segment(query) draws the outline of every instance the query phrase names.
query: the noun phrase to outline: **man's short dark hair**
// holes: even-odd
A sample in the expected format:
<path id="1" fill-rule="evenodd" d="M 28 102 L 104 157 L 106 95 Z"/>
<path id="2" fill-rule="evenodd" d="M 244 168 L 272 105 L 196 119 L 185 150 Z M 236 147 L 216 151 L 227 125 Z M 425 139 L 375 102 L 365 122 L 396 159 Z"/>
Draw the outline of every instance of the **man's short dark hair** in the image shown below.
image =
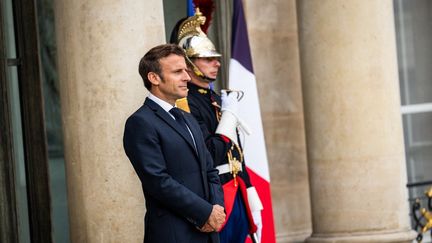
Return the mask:
<path id="1" fill-rule="evenodd" d="M 175 44 L 162 44 L 164 45 L 159 45 L 149 50 L 141 59 L 139 65 L 139 72 L 144 82 L 145 87 L 149 90 L 151 89 L 151 82 L 149 81 L 147 76 L 149 72 L 153 72 L 159 75 L 163 80 L 161 67 L 159 61 L 159 60 L 173 54 L 180 56 L 185 57 L 185 54 L 182 48 Z"/>

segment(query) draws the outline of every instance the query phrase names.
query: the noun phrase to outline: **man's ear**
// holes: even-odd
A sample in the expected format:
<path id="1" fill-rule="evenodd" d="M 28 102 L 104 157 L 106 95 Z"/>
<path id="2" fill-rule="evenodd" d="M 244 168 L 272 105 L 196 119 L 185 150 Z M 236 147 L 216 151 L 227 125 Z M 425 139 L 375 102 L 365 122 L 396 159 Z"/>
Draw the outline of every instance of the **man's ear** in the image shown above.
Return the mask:
<path id="1" fill-rule="evenodd" d="M 161 80 L 158 74 L 157 74 L 153 72 L 149 72 L 147 75 L 148 80 L 152 83 L 152 85 L 158 86 Z"/>

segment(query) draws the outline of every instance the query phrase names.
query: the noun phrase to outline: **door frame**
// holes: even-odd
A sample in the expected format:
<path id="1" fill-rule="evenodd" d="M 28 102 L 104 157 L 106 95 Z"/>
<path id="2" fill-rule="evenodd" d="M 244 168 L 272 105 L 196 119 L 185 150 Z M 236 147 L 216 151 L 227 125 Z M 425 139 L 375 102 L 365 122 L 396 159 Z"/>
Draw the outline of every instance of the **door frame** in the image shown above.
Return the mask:
<path id="1" fill-rule="evenodd" d="M 35 0 L 12 0 L 15 29 L 15 37 L 17 52 L 17 59 L 5 59 L 5 48 L 3 22 L 0 26 L 1 37 L 0 42 L 0 53 L 2 54 L 0 72 L 0 83 L 2 90 L 1 94 L 3 100 L 8 100 L 7 87 L 5 72 L 6 66 L 16 66 L 18 74 L 23 136 L 24 153 L 26 173 L 28 208 L 31 241 L 37 243 L 52 243 L 51 224 L 51 206 L 48 167 L 47 143 L 45 127 L 42 86 L 40 67 L 36 6 Z M 15 180 L 14 163 L 11 152 L 13 148 L 11 142 L 12 137 L 10 123 L 9 103 L 3 101 L 0 108 L 2 113 L 2 132 L 2 142 L 4 139 L 5 162 L 0 173 L 5 175 L 5 180 L 0 182 L 0 194 L 8 200 L 3 211 L 7 211 L 7 216 L 11 223 L 4 223 L 0 225 L 2 231 L 5 231 L 10 238 L 8 242 L 18 242 L 17 235 L 18 230 L 16 206 L 14 184 Z M 11 235 L 15 233 L 15 239 Z"/>

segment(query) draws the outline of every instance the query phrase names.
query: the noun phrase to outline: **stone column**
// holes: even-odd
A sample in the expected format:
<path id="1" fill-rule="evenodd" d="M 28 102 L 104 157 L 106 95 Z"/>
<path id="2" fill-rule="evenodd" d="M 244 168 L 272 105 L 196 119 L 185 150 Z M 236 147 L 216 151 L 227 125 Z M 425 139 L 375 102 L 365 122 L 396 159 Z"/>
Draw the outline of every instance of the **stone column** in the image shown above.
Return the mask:
<path id="1" fill-rule="evenodd" d="M 244 1 L 254 68 L 260 100 L 264 131 L 270 170 L 273 208 L 277 242 L 303 242 L 311 234 L 311 220 L 307 163 L 300 73 L 296 8 L 296 2 L 292 0 L 274 0 L 271 5 L 267 1 L 257 0 Z"/>
<path id="2" fill-rule="evenodd" d="M 306 242 L 347 242 L 411 242 L 415 235 L 410 229 L 406 182 L 406 170 L 401 119 L 393 9 L 392 0 L 373 1 L 357 0 L 310 0 L 298 2 L 301 69 L 304 100 L 306 135 L 311 194 L 313 234 Z"/>
<path id="3" fill-rule="evenodd" d="M 149 48 L 165 42 L 163 10 L 162 1 L 156 0 L 137 1 L 133 0 L 120 1 L 114 0 L 60 0 L 55 2 L 56 28 L 63 127 L 67 176 L 71 242 L 142 242 L 144 225 L 144 202 L 139 180 L 123 151 L 122 142 L 124 124 L 127 117 L 141 105 L 147 92 L 138 73 L 138 62 Z"/>

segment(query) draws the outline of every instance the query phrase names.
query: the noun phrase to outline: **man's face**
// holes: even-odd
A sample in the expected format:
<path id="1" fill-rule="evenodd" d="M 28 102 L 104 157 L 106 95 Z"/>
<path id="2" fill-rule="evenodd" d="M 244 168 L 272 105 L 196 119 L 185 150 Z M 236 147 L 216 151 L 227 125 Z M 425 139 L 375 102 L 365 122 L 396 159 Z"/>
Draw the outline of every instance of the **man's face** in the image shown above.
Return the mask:
<path id="1" fill-rule="evenodd" d="M 161 99 L 165 100 L 169 103 L 174 104 L 176 100 L 182 98 L 186 97 L 188 93 L 187 82 L 190 81 L 190 77 L 187 72 L 187 68 L 185 60 L 182 56 L 172 54 L 168 56 L 159 60 L 162 75 L 160 77 L 161 81 L 160 81 L 157 89 Z"/>
<path id="2" fill-rule="evenodd" d="M 220 65 L 221 65 L 218 58 L 216 57 L 209 57 L 207 58 L 198 58 L 194 59 L 194 63 L 204 75 L 212 79 L 216 79 Z"/>

